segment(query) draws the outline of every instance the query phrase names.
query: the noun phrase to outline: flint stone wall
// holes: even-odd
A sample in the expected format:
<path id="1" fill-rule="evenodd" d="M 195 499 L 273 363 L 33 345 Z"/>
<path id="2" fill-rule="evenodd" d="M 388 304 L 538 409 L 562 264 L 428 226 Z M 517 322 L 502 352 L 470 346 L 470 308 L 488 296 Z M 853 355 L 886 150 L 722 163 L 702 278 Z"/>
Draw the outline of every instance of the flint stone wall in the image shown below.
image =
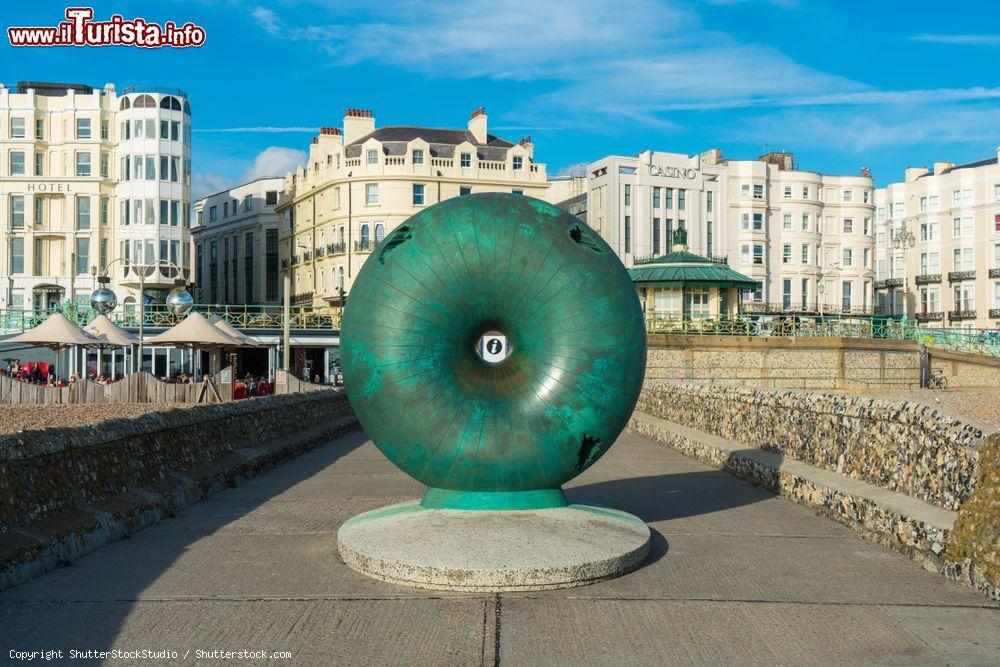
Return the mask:
<path id="1" fill-rule="evenodd" d="M 952 529 L 947 551 L 948 560 L 953 563 L 951 576 L 976 587 L 991 595 L 995 600 L 1000 601 L 1000 434 L 993 434 L 984 441 L 980 454 L 977 479 L 973 493 L 960 509 L 958 518 Z"/>
<path id="2" fill-rule="evenodd" d="M 736 386 L 647 382 L 640 396 L 637 409 L 657 417 L 760 448 L 927 501 L 949 510 L 956 510 L 969 496 L 975 483 L 983 433 L 979 428 L 943 415 L 929 407 L 917 403 L 812 392 L 756 389 Z"/>
<path id="3" fill-rule="evenodd" d="M 143 487 L 155 486 L 174 471 L 215 461 L 233 450 L 258 444 L 323 424 L 351 413 L 345 394 L 329 390 L 169 410 L 82 426 L 29 431 L 0 437 L 0 531 L 23 525 L 59 511 L 68 510 Z"/>

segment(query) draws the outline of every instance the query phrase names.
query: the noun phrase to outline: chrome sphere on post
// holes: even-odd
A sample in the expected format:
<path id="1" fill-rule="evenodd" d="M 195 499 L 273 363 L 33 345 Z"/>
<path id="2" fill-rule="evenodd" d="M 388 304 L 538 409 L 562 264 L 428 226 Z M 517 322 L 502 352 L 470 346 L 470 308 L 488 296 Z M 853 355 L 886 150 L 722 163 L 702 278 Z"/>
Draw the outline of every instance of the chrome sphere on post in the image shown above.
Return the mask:
<path id="1" fill-rule="evenodd" d="M 98 276 L 97 281 L 100 285 L 100 288 L 91 293 L 91 306 L 99 315 L 106 315 L 112 312 L 117 306 L 117 297 L 115 293 L 106 286 L 110 282 L 110 278 L 106 276 Z"/>
<path id="2" fill-rule="evenodd" d="M 181 316 L 187 313 L 193 307 L 193 298 L 186 286 L 186 282 L 182 279 L 175 280 L 175 287 L 168 295 L 166 299 L 166 304 L 171 311 L 177 316 Z"/>

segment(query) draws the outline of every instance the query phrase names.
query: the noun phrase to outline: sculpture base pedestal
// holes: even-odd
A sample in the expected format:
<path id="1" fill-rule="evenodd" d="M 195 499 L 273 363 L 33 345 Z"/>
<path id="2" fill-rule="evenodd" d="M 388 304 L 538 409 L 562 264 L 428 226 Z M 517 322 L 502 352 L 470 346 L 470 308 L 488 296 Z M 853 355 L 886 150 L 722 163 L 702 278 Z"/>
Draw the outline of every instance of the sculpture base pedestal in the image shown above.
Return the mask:
<path id="1" fill-rule="evenodd" d="M 482 592 L 537 590 L 579 586 L 625 574 L 640 565 L 648 554 L 650 533 L 645 523 L 633 515 L 613 509 L 577 504 L 547 509 L 506 511 L 429 509 L 413 501 L 385 507 L 356 516 L 344 523 L 338 533 L 338 549 L 345 563 L 359 572 L 384 581 L 427 589 Z"/>

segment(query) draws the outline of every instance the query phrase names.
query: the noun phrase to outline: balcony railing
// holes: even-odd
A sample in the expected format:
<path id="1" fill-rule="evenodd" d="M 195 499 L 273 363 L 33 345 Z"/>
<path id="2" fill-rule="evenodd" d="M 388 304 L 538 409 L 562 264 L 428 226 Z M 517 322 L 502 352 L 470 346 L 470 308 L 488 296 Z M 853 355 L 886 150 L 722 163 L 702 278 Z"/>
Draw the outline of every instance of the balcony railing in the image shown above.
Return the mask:
<path id="1" fill-rule="evenodd" d="M 1000 278 L 1000 267 L 996 267 L 998 268 L 993 268 L 989 269 L 989 273 L 988 274 L 989 278 Z"/>
<path id="2" fill-rule="evenodd" d="M 316 258 L 321 258 L 325 256 L 326 252 L 325 247 L 320 246 L 316 248 L 315 253 Z"/>
<path id="3" fill-rule="evenodd" d="M 305 292 L 299 293 L 293 296 L 291 300 L 293 305 L 302 306 L 311 303 L 315 294 L 311 292 Z"/>
<path id="4" fill-rule="evenodd" d="M 154 86 L 130 85 L 117 94 L 120 96 L 137 93 L 149 93 L 170 95 L 187 98 L 186 92 L 181 89 L 177 88 L 158 86 Z"/>
<path id="5" fill-rule="evenodd" d="M 369 240 L 361 240 L 359 241 L 355 241 L 355 252 L 370 252 L 373 248 L 373 243 Z"/>
<path id="6" fill-rule="evenodd" d="M 282 259 L 281 262 L 281 269 L 286 270 L 290 267 L 290 263 L 289 259 Z"/>
<path id="7" fill-rule="evenodd" d="M 918 285 L 934 284 L 942 282 L 942 276 L 939 272 L 934 274 L 927 274 L 917 275 L 915 278 L 915 283 Z"/>
<path id="8" fill-rule="evenodd" d="M 711 262 L 717 264 L 728 265 L 728 256 L 707 255 L 709 256 L 701 256 Z M 658 255 L 651 255 L 637 258 L 633 260 L 633 265 L 638 265 L 651 263 L 658 257 L 662 256 L 662 254 Z"/>
<path id="9" fill-rule="evenodd" d="M 989 310 L 989 318 L 992 319 L 1000 319 L 1000 308 L 994 308 Z"/>
<path id="10" fill-rule="evenodd" d="M 339 242 L 333 243 L 327 245 L 327 250 L 328 254 L 333 255 L 337 255 L 345 253 L 345 243 L 342 241 Z"/>
<path id="11" fill-rule="evenodd" d="M 977 315 L 977 311 L 973 309 L 974 310 L 955 310 L 949 311 L 948 316 L 949 320 L 954 321 L 959 320 L 976 319 Z"/>
<path id="12" fill-rule="evenodd" d="M 944 312 L 918 312 L 915 316 L 916 320 L 919 322 L 942 321 L 944 318 Z"/>
<path id="13" fill-rule="evenodd" d="M 975 279 L 976 275 L 975 270 L 969 270 L 967 271 L 953 271 L 948 273 L 948 278 L 950 282 L 969 280 Z"/>
<path id="14" fill-rule="evenodd" d="M 867 306 L 845 306 L 841 304 L 808 304 L 805 308 L 800 304 L 767 303 L 765 302 L 747 301 L 740 304 L 740 314 L 745 315 L 817 315 L 821 313 L 832 315 L 868 316 L 875 315 L 873 307 Z"/>
<path id="15" fill-rule="evenodd" d="M 902 278 L 890 278 L 883 280 L 875 281 L 874 286 L 875 290 L 903 287 L 905 280 Z"/>

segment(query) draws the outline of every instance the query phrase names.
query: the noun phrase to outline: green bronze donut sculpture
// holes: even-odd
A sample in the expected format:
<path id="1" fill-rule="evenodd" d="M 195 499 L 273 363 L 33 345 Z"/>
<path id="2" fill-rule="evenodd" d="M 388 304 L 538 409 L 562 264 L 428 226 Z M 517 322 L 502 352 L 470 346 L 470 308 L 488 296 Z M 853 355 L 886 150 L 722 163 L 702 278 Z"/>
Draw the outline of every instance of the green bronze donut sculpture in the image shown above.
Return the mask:
<path id="1" fill-rule="evenodd" d="M 346 390 L 360 423 L 377 446 L 396 466 L 428 487 L 421 504 L 431 508 L 474 509 L 533 509 L 566 505 L 561 486 L 594 463 L 620 435 L 637 401 L 645 370 L 646 346 L 642 312 L 633 283 L 612 249 L 596 233 L 567 212 L 539 200 L 512 194 L 480 194 L 449 199 L 412 216 L 381 242 L 357 275 L 345 309 L 341 333 L 341 358 Z M 488 342 L 483 352 L 485 333 L 507 343 Z"/>

